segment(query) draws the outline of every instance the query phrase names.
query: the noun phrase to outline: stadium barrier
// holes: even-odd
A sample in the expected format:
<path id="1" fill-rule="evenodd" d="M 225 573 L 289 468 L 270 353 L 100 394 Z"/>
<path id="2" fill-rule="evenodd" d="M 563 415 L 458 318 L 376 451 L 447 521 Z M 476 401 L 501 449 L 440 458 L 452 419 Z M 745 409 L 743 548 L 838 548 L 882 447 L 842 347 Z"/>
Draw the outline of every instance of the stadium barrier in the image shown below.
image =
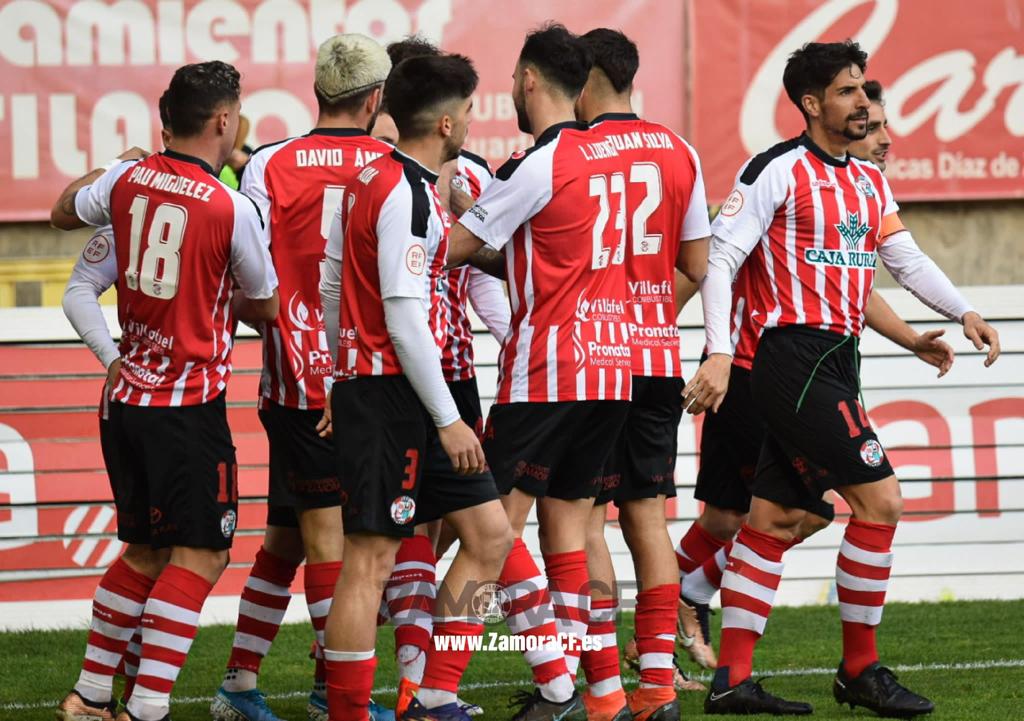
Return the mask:
<path id="1" fill-rule="evenodd" d="M 1000 330 L 1004 356 L 989 370 L 957 326 L 937 317 L 902 290 L 882 291 L 897 311 L 921 330 L 942 327 L 957 352 L 956 366 L 944 379 L 936 380 L 934 370 L 870 331 L 863 338 L 863 390 L 869 415 L 903 483 L 907 513 L 896 538 L 896 557 L 890 599 L 1024 598 L 1024 286 L 965 288 L 966 295 Z M 82 626 L 88 622 L 91 596 L 99 575 L 123 548 L 115 535 L 114 513 L 98 441 L 97 409 L 102 377 L 98 364 L 56 309 L 0 309 L 0 628 Z M 239 526 L 230 566 L 204 610 L 203 622 L 233 622 L 241 590 L 265 526 L 267 445 L 255 411 L 261 356 L 259 340 L 250 334 L 238 340 L 228 392 L 228 414 L 239 458 Z M 839 521 L 789 554 L 779 604 L 834 603 L 833 571 L 846 508 L 839 506 Z M 667 505 L 671 536 L 676 542 L 700 509 L 691 496 L 698 462 L 700 420 L 685 415 L 679 431 L 678 496 Z M 496 382 L 497 343 L 483 330 L 476 340 L 479 383 L 486 413 Z M 610 504 L 607 536 L 627 607 L 632 602 L 632 565 Z M 685 370 L 692 373 L 703 341 L 698 301 L 681 315 Z M 302 602 L 292 602 L 288 619 L 301 620 L 306 613 Z M 536 526 L 530 522 L 526 543 L 537 551 Z M 114 329 L 114 308 L 104 309 Z M 292 588 L 301 593 L 301 575 Z"/>

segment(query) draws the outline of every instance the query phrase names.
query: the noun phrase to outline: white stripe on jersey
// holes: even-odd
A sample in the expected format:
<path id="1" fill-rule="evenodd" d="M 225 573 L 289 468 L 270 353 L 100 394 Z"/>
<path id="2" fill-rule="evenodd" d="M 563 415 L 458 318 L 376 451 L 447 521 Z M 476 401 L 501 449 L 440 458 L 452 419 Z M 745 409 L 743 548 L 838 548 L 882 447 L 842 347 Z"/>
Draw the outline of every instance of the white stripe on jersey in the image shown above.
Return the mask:
<path id="1" fill-rule="evenodd" d="M 283 369 L 283 355 L 284 351 L 282 339 L 279 328 L 276 325 L 271 328 L 271 336 L 273 339 L 273 343 L 275 350 L 275 356 L 274 360 L 278 384 L 278 398 L 285 399 L 286 387 Z"/>
<path id="2" fill-rule="evenodd" d="M 558 389 L 558 360 L 557 356 L 558 346 L 558 325 L 549 326 L 548 332 L 546 361 L 547 383 L 548 401 L 551 402 L 557 401 Z"/>
<path id="3" fill-rule="evenodd" d="M 598 400 L 606 400 L 605 387 L 606 368 L 598 368 L 598 387 L 597 392 L 598 396 Z"/>
<path id="4" fill-rule="evenodd" d="M 648 377 L 652 375 L 652 356 L 649 348 L 643 348 L 642 353 L 644 376 Z"/>
<path id="5" fill-rule="evenodd" d="M 296 386 L 298 394 L 298 409 L 307 410 L 307 393 L 304 379 L 297 379 Z"/>
<path id="6" fill-rule="evenodd" d="M 194 364 L 194 361 L 188 361 L 185 365 L 182 373 L 174 384 L 172 394 L 170 405 L 175 406 L 180 406 L 186 385 L 188 376 Z"/>
<path id="7" fill-rule="evenodd" d="M 622 369 L 616 369 L 616 376 L 615 397 L 617 401 L 623 399 L 623 388 L 625 375 Z M 631 384 L 632 381 L 632 377 L 630 373 L 629 380 Z M 671 352 L 667 350 L 665 351 L 668 355 Z"/>
<path id="8" fill-rule="evenodd" d="M 529 363 L 533 332 L 533 328 L 530 324 L 534 300 L 534 293 L 532 273 L 532 262 L 533 246 L 531 225 L 528 221 L 523 227 L 524 235 L 524 255 L 526 266 L 525 278 L 523 284 L 523 295 L 526 306 L 525 313 L 519 326 L 520 330 L 520 336 L 517 342 L 512 372 L 510 395 L 510 402 L 527 401 L 529 392 Z M 508 243 L 505 248 L 510 251 L 515 243 Z M 511 278 L 514 274 L 511 268 L 508 274 Z"/>
<path id="9" fill-rule="evenodd" d="M 845 319 L 844 327 L 847 335 L 851 334 L 852 322 L 850 317 L 849 276 L 848 268 L 842 267 L 840 273 L 840 280 L 839 284 L 841 308 Z M 831 166 L 826 166 L 826 173 L 830 181 L 836 184 L 835 193 L 839 222 L 846 224 L 848 217 L 844 194 L 836 176 L 835 168 Z M 826 274 L 828 269 L 821 269 L 817 275 L 823 278 Z M 827 309 L 828 305 L 826 301 L 823 305 L 823 311 Z"/>
<path id="10" fill-rule="evenodd" d="M 821 190 L 816 184 L 811 183 L 811 190 L 814 219 L 815 247 L 819 249 L 823 248 L 824 230 L 824 208 L 822 203 Z M 822 323 L 819 327 L 826 330 L 829 326 L 831 313 L 826 296 L 826 274 L 822 272 L 815 272 L 815 292 L 819 303 L 822 316 Z M 799 160 L 811 181 L 817 177 L 805 153 Z M 805 323 L 805 316 L 801 313 L 798 317 L 798 322 Z"/>
<path id="11" fill-rule="evenodd" d="M 142 406 L 149 406 L 152 396 L 148 393 L 143 393 L 140 398 L 139 405 Z"/>
<path id="12" fill-rule="evenodd" d="M 669 349 L 663 349 L 664 357 L 664 361 L 666 372 L 670 378 L 674 375 L 675 367 L 675 362 L 679 359 L 674 360 L 672 351 Z"/>
<path id="13" fill-rule="evenodd" d="M 371 374 L 375 376 L 382 374 L 383 361 L 382 356 L 382 352 L 376 351 L 371 353 Z"/>

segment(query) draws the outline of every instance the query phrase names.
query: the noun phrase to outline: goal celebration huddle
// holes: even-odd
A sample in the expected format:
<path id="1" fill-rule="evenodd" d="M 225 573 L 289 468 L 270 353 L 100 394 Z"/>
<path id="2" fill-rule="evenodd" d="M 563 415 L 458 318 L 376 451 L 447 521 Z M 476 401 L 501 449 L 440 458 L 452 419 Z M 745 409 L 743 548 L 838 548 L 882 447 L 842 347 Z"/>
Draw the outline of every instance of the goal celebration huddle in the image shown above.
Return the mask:
<path id="1" fill-rule="evenodd" d="M 280 629 L 301 564 L 315 663 L 306 710 L 310 721 L 463 721 L 487 711 L 460 698 L 460 682 L 476 649 L 486 649 L 485 623 L 504 621 L 534 682 L 514 697 L 515 721 L 676 721 L 680 692 L 705 691 L 705 714 L 809 715 L 811 704 L 779 697 L 753 677 L 753 652 L 767 625 L 789 550 L 833 522 L 837 495 L 852 509 L 834 567 L 840 621 L 832 692 L 837 702 L 902 719 L 932 712 L 933 702 L 899 683 L 876 649 L 902 505 L 899 482 L 861 402 L 859 337 L 867 325 L 944 375 L 955 361 L 939 330 L 918 334 L 872 289 L 879 264 L 928 307 L 958 324 L 990 366 L 999 356 L 999 336 L 916 244 L 884 174 L 888 148 L 883 87 L 869 79 L 867 55 L 856 42 L 808 43 L 790 54 L 781 80 L 806 130 L 757 154 L 737 169 L 734 189 L 711 221 L 698 151 L 672 129 L 635 113 L 630 96 L 642 54 L 623 32 L 600 27 L 578 36 L 552 22 L 526 35 L 517 58 L 508 58 L 518 127 L 534 141 L 496 168 L 464 149 L 479 78 L 471 60 L 413 36 L 385 47 L 361 34 L 338 34 L 320 45 L 310 82 L 319 110 L 315 128 L 253 150 L 234 189 L 217 177 L 238 146 L 243 77 L 231 65 L 215 60 L 178 68 L 159 100 L 163 150 L 131 149 L 63 189 L 50 215 L 57 228 L 97 227 L 75 266 L 63 300 L 68 319 L 108 372 L 99 409 L 102 448 L 125 552 L 99 580 L 80 675 L 56 711 L 58 721 L 165 721 L 206 600 L 227 565 L 238 520 L 238 469 L 225 400 L 237 323 L 254 327 L 264 346 L 257 412 L 269 445 L 266 533 L 242 593 L 234 639 L 222 680 L 210 679 L 210 714 L 218 721 L 278 721 L 259 684 L 261 665 Z M 675 496 L 678 429 L 683 413 L 704 416 L 695 495 L 703 510 L 681 537 L 669 537 L 665 499 Z M 619 599 L 604 526 L 612 502 L 636 573 L 635 636 L 621 651 L 615 639 Z M 474 365 L 472 312 L 501 346 L 494 402 L 484 417 Z M 677 316 L 699 293 L 706 339 L 701 364 L 683 366 Z M 382 623 L 393 625 L 398 678 L 378 678 L 375 642 Z M 121 340 L 110 337 L 98 297 L 116 287 Z M 398 685 L 396 709 L 374 703 L 372 689 Z M 711 639 L 709 605 L 720 592 L 722 637 Z M 623 659 L 639 671 L 639 684 L 627 693 L 619 674 Z M 539 556 L 522 541 L 531 513 L 538 524 Z M 686 663 L 714 671 L 708 689 L 686 675 Z M 451 551 L 449 571 L 438 579 L 437 560 Z"/>

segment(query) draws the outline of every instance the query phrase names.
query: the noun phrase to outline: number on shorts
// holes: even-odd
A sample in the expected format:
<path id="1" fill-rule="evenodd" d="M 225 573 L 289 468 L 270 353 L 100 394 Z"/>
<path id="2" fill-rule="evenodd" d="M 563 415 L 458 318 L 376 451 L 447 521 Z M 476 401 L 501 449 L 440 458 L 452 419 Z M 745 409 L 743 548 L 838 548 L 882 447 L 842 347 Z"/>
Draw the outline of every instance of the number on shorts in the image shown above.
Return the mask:
<path id="1" fill-rule="evenodd" d="M 856 409 L 857 415 L 856 421 L 849 402 L 844 400 L 838 402 L 838 408 L 847 426 L 850 438 L 855 438 L 863 434 L 866 430 L 870 430 L 871 427 L 863 408 L 859 402 L 854 401 L 852 404 Z"/>
<path id="2" fill-rule="evenodd" d="M 402 482 L 402 490 L 411 490 L 415 488 L 419 458 L 419 453 L 417 449 L 408 449 L 405 454 L 406 459 L 410 462 L 403 469 L 406 475 Z"/>
<path id="3" fill-rule="evenodd" d="M 129 209 L 131 223 L 128 267 L 125 272 L 125 281 L 128 288 L 158 299 L 169 300 L 175 296 L 178 288 L 180 269 L 180 251 L 188 218 L 187 210 L 183 206 L 167 203 L 158 205 L 149 223 L 145 251 L 141 249 L 149 197 L 136 195 Z"/>
<path id="4" fill-rule="evenodd" d="M 237 464 L 231 464 L 231 470 L 230 485 L 229 487 L 228 468 L 227 462 L 220 462 L 217 467 L 218 475 L 218 491 L 217 502 L 223 504 L 238 501 L 238 468 Z"/>

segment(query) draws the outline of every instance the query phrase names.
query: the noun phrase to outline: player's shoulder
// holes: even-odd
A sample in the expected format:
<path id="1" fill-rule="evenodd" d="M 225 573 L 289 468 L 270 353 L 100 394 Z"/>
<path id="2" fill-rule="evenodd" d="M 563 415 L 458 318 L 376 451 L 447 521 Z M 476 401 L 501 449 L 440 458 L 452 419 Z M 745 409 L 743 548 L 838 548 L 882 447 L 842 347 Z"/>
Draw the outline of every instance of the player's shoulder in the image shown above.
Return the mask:
<path id="1" fill-rule="evenodd" d="M 256 220 L 261 228 L 265 227 L 266 221 L 256 202 L 249 196 L 231 187 L 215 176 L 211 176 L 212 182 L 216 184 L 217 189 L 226 194 L 233 207 L 236 221 L 234 225 L 239 226 L 239 220 Z"/>
<path id="2" fill-rule="evenodd" d="M 779 142 L 766 150 L 750 158 L 745 165 L 739 177 L 739 182 L 745 185 L 752 185 L 764 174 L 772 169 L 778 168 L 789 170 L 785 166 L 791 162 L 793 155 L 801 153 L 803 148 L 802 135 L 787 140 Z"/>
<path id="3" fill-rule="evenodd" d="M 479 155 L 463 149 L 460 153 L 458 161 L 460 168 L 468 166 L 473 169 L 479 170 L 489 176 L 493 176 L 493 173 L 487 160 Z"/>
<path id="4" fill-rule="evenodd" d="M 514 152 L 504 164 L 496 170 L 495 177 L 499 180 L 508 180 L 519 170 L 548 162 L 563 137 L 569 137 L 571 142 L 585 142 L 591 135 L 589 127 L 585 124 L 572 121 L 568 121 L 551 126 L 540 135 L 533 146 L 527 149 Z"/>

